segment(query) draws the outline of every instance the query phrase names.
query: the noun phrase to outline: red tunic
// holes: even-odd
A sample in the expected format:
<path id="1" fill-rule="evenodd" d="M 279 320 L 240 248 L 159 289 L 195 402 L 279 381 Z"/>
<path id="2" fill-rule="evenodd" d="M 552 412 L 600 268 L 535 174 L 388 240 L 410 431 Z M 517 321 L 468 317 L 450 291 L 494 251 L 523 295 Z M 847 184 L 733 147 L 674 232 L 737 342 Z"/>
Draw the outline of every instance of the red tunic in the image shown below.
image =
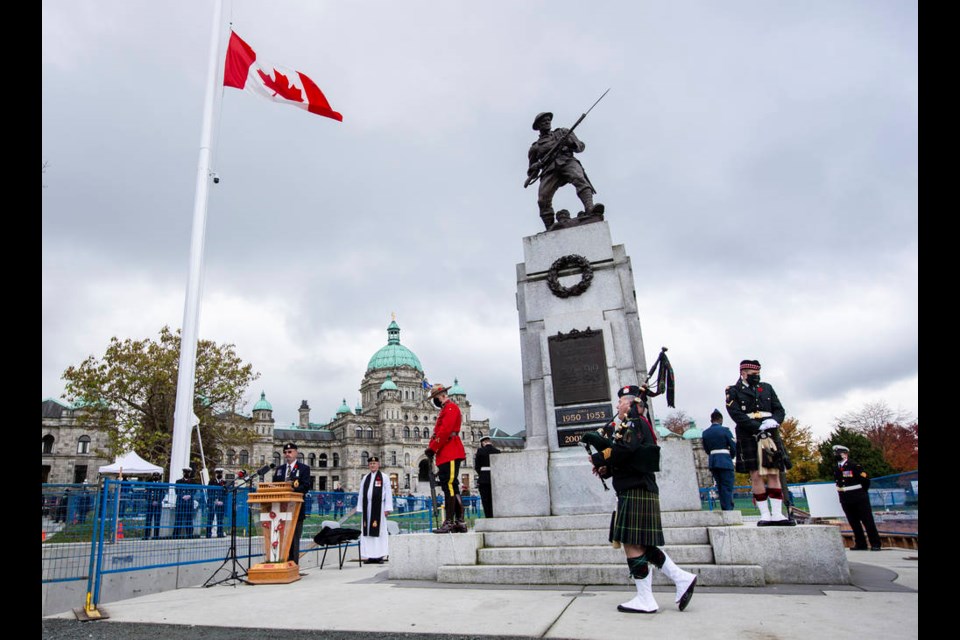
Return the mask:
<path id="1" fill-rule="evenodd" d="M 466 458 L 464 446 L 460 438 L 460 432 L 462 417 L 460 409 L 452 400 L 448 399 L 444 404 L 439 413 L 432 437 L 429 444 L 429 448 L 436 452 L 436 462 L 438 466 L 450 461 L 460 459 L 462 460 Z"/>

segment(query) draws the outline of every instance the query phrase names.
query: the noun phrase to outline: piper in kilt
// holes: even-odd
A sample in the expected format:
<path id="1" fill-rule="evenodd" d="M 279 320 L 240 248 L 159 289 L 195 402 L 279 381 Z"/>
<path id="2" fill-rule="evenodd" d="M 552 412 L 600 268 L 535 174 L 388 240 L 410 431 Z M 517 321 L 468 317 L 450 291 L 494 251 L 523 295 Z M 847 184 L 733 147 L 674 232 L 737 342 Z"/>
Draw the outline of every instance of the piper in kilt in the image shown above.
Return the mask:
<path id="1" fill-rule="evenodd" d="M 781 483 L 780 470 L 789 467 L 778 429 L 785 418 L 785 410 L 772 386 L 760 380 L 760 363 L 756 360 L 743 360 L 740 364 L 740 379 L 733 385 L 728 386 L 725 391 L 727 412 L 736 424 L 736 471 L 750 474 L 753 495 L 760 512 L 760 519 L 756 526 L 795 526 L 796 522 L 783 514 L 784 488 Z"/>
<path id="2" fill-rule="evenodd" d="M 678 567 L 660 547 L 664 544 L 660 510 L 659 491 L 655 475 L 659 468 L 659 450 L 655 433 L 649 421 L 645 416 L 646 408 L 643 392 L 637 385 L 628 385 L 618 391 L 618 420 L 611 440 L 596 434 L 588 434 L 583 437 L 598 450 L 591 457 L 595 473 L 603 478 L 612 477 L 618 500 L 617 509 L 611 527 L 611 542 L 623 548 L 630 573 L 636 584 L 637 594 L 633 599 L 618 606 L 619 611 L 633 613 L 655 613 L 659 608 L 652 591 L 651 564 L 661 570 L 676 586 L 676 601 L 683 612 L 693 595 L 697 576 Z"/>

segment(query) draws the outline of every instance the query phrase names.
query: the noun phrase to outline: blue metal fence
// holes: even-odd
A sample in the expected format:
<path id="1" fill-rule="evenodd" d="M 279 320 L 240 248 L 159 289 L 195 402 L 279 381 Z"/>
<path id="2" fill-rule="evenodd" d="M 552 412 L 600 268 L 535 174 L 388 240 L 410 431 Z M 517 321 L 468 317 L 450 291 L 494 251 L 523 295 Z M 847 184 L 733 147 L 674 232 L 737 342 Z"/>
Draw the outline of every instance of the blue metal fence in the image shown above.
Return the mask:
<path id="1" fill-rule="evenodd" d="M 42 484 L 42 583 L 86 580 L 95 594 L 103 574 L 223 560 L 228 552 L 232 524 L 236 522 L 237 556 L 247 566 L 263 554 L 258 504 L 247 505 L 248 487 L 226 490 L 215 486 L 159 483 L 105 479 L 99 484 Z M 345 527 L 360 528 L 360 515 L 355 513 L 358 494 L 339 492 L 309 492 L 302 507 L 306 514 L 300 551 L 308 553 L 320 551 L 311 541 L 326 521 L 335 521 Z M 432 527 L 430 499 L 422 496 L 394 497 L 394 510 L 389 519 L 398 523 L 401 534 L 426 531 Z M 479 496 L 464 496 L 467 521 L 471 522 L 482 515 Z"/>

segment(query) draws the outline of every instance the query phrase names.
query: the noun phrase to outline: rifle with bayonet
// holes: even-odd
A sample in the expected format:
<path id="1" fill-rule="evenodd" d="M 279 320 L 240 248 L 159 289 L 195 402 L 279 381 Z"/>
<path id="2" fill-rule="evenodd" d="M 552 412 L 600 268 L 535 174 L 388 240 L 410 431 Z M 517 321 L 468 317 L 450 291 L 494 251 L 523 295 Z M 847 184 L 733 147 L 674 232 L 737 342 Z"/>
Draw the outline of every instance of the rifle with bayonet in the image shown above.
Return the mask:
<path id="1" fill-rule="evenodd" d="M 542 175 L 544 170 L 555 160 L 557 156 L 564 148 L 569 137 L 577 127 L 585 118 L 589 113 L 609 91 L 609 87 L 588 110 L 582 114 L 550 151 L 532 165 L 528 171 L 528 177 L 524 184 L 524 188 L 526 188 L 538 180 Z"/>

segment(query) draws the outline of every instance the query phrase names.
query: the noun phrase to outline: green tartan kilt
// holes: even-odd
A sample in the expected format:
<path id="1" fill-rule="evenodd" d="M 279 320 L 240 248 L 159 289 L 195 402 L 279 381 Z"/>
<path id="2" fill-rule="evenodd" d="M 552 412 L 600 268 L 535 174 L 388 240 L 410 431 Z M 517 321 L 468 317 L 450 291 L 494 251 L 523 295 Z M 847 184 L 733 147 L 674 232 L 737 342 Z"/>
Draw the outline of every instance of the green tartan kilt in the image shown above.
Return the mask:
<path id="1" fill-rule="evenodd" d="M 625 544 L 645 546 L 664 546 L 664 538 L 662 528 L 659 495 L 642 488 L 638 487 L 623 492 L 619 495 L 615 521 L 612 523 L 611 540 Z"/>

